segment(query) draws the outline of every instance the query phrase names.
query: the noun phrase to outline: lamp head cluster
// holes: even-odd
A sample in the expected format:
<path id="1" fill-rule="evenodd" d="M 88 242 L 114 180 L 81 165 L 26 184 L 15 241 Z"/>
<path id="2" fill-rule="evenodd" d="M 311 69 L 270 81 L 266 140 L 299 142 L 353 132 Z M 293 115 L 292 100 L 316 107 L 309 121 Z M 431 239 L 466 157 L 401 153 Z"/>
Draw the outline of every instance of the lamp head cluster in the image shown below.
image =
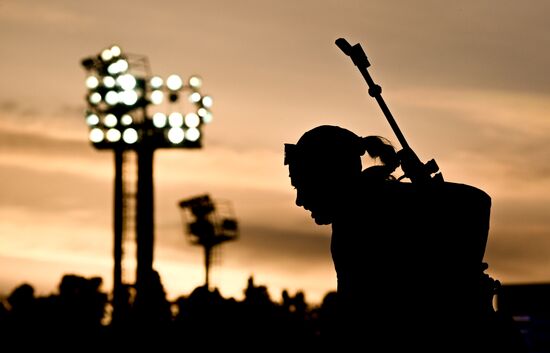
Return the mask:
<path id="1" fill-rule="evenodd" d="M 87 103 L 86 122 L 89 127 L 89 139 L 97 149 L 135 149 L 144 143 L 153 148 L 172 147 L 188 148 L 201 147 L 201 126 L 212 121 L 212 114 L 210 110 L 213 102 L 210 96 L 201 94 L 202 79 L 198 76 L 191 76 L 185 83 L 179 75 L 170 75 L 165 80 L 158 76 L 149 75 L 148 60 L 142 56 L 124 54 L 119 46 L 114 45 L 95 56 L 83 59 L 81 63 L 87 73 L 85 81 L 87 89 L 86 99 Z M 182 112 L 174 108 L 181 105 L 180 97 L 183 92 L 187 93 L 186 105 L 191 107 L 190 112 Z"/>
<path id="2" fill-rule="evenodd" d="M 188 199 L 182 200 L 179 203 L 186 228 L 186 233 L 189 237 L 192 244 L 201 245 L 210 248 L 227 241 L 237 239 L 238 235 L 238 224 L 233 212 L 232 208 L 228 203 L 218 202 L 216 206 L 214 202 L 207 194 L 193 197 Z"/>

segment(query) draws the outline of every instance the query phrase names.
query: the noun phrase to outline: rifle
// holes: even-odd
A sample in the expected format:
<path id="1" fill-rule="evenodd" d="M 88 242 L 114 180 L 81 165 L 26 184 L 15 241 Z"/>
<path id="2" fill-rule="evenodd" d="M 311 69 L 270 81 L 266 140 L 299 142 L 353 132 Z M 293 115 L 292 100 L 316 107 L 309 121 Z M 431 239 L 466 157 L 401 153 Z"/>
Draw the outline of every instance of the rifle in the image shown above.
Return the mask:
<path id="1" fill-rule="evenodd" d="M 402 149 L 397 152 L 404 175 L 398 179 L 409 178 L 414 184 L 426 184 L 434 181 L 443 182 L 443 177 L 436 162 L 432 159 L 426 163 L 422 163 L 421 161 L 409 145 L 406 140 L 384 100 L 381 94 L 382 88 L 373 81 L 367 69 L 370 65 L 368 58 L 359 43 L 352 46 L 343 38 L 339 38 L 334 43 L 348 56 L 350 56 L 353 62 L 363 76 L 369 88 L 368 92 L 371 97 L 375 98 L 383 112 L 398 140 L 401 145 Z"/>

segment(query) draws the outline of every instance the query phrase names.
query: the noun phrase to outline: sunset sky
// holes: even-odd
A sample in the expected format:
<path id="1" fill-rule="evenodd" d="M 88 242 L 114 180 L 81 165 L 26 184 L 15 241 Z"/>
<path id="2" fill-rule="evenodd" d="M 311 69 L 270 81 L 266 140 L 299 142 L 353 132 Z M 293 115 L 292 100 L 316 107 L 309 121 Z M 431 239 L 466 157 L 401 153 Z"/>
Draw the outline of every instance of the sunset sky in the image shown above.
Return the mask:
<path id="1" fill-rule="evenodd" d="M 425 161 L 435 157 L 446 180 L 473 185 L 486 191 L 493 200 L 490 236 L 485 258 L 491 275 L 505 283 L 548 282 L 550 273 L 550 2 L 541 0 L 412 1 L 282 0 L 120 1 L 1 0 L 0 7 L 0 292 L 5 295 L 22 282 L 33 284 L 39 294 L 54 293 L 63 273 L 103 277 L 105 292 L 112 286 L 112 253 L 113 153 L 92 148 L 84 118 L 86 88 L 80 60 L 116 43 L 125 51 L 148 56 L 154 75 L 200 75 L 204 82 L 202 92 L 214 97 L 213 122 L 205 127 L 202 150 L 158 150 L 155 155 L 156 248 L 155 266 L 171 299 L 203 283 L 203 252 L 185 239 L 178 200 L 208 192 L 214 199 L 230 201 L 240 224 L 240 240 L 222 245 L 211 279 L 224 296 L 240 298 L 249 276 L 267 287 L 275 300 L 283 289 L 304 291 L 308 302 L 317 302 L 337 285 L 329 250 L 330 226 L 316 226 L 307 212 L 296 207 L 283 158 L 283 143 L 295 143 L 304 132 L 320 124 L 340 125 L 362 135 L 380 134 L 399 146 L 375 101 L 368 96 L 361 74 L 333 43 L 339 36 L 363 46 L 372 64 L 370 71 L 412 148 Z M 133 239 L 126 243 L 125 279 L 132 281 L 135 263 Z"/>

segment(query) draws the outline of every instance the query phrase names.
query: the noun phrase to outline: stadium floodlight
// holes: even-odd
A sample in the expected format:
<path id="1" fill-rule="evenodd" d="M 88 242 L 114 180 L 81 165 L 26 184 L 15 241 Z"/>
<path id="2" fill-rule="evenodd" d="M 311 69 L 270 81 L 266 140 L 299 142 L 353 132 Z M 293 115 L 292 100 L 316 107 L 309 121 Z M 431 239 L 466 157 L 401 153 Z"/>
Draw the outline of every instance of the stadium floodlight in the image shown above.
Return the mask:
<path id="1" fill-rule="evenodd" d="M 158 89 L 162 87 L 164 82 L 162 78 L 158 76 L 153 76 L 150 80 L 150 84 L 153 89 Z"/>
<path id="2" fill-rule="evenodd" d="M 197 89 L 201 87 L 202 85 L 202 79 L 198 76 L 191 76 L 189 79 L 189 86 L 195 89 Z"/>
<path id="3" fill-rule="evenodd" d="M 114 232 L 113 313 L 113 322 L 119 321 L 124 314 L 125 297 L 122 282 L 122 247 L 124 227 L 127 203 L 124 197 L 135 197 L 135 237 L 137 245 L 136 290 L 136 302 L 140 303 L 137 311 L 147 317 L 151 297 L 147 295 L 153 264 L 154 227 L 153 154 L 157 148 L 200 148 L 202 144 L 202 126 L 211 120 L 211 97 L 201 95 L 202 79 L 195 75 L 184 81 L 179 75 L 173 74 L 164 79 L 159 76 L 152 76 L 148 59 L 144 56 L 125 53 L 118 45 L 112 45 L 96 55 L 85 58 L 80 62 L 86 72 L 85 83 L 87 108 L 85 114 L 85 120 L 89 130 L 88 139 L 96 149 L 112 150 L 115 156 L 114 217 L 113 228 Z M 123 169 L 124 156 L 126 151 L 135 151 L 137 159 L 137 192 L 131 196 L 125 191 Z M 178 102 L 180 94 L 184 93 L 195 98 L 189 102 Z M 182 107 L 189 111 L 182 112 Z"/>
<path id="4" fill-rule="evenodd" d="M 166 126 L 167 122 L 167 118 L 165 114 L 160 112 L 158 112 L 153 115 L 153 125 L 158 128 L 163 128 Z"/>
<path id="5" fill-rule="evenodd" d="M 159 91 L 158 89 L 151 92 L 151 102 L 156 105 L 158 105 L 162 103 L 164 99 L 164 94 L 160 89 Z"/>
<path id="6" fill-rule="evenodd" d="M 149 67 L 143 67 L 148 61 L 140 56 L 126 54 L 118 45 L 112 45 L 96 55 L 82 60 L 82 65 L 86 71 L 85 85 L 87 89 L 86 99 L 87 101 L 86 122 L 90 129 L 89 139 L 97 149 L 136 149 L 142 144 L 146 143 L 154 148 L 197 148 L 202 146 L 202 126 L 212 120 L 212 98 L 199 92 L 204 83 L 199 75 L 192 75 L 185 81 L 177 74 L 170 75 L 165 79 L 159 76 L 149 74 Z M 181 109 L 181 104 L 176 105 L 182 92 L 186 92 L 189 102 L 185 105 L 193 110 L 184 112 L 176 110 Z M 155 106 L 154 111 L 149 114 L 148 106 Z M 163 114 L 162 109 L 168 110 Z"/>
<path id="7" fill-rule="evenodd" d="M 183 82 L 180 76 L 173 74 L 169 76 L 166 81 L 167 88 L 173 91 L 177 91 L 181 89 L 183 85 Z"/>

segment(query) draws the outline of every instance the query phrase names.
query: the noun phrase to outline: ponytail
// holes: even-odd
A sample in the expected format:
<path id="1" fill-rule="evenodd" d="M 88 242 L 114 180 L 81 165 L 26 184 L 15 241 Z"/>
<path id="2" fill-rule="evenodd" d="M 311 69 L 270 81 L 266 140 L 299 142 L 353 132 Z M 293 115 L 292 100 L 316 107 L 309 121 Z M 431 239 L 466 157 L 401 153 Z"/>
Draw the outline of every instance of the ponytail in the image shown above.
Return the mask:
<path id="1" fill-rule="evenodd" d="M 361 145 L 365 152 L 367 152 L 371 158 L 379 158 L 383 165 L 381 166 L 375 166 L 368 168 L 364 171 L 367 174 L 381 178 L 385 180 L 389 179 L 393 179 L 395 178 L 391 175 L 400 164 L 400 161 L 394 148 L 388 140 L 379 136 L 368 136 L 361 138 Z"/>

